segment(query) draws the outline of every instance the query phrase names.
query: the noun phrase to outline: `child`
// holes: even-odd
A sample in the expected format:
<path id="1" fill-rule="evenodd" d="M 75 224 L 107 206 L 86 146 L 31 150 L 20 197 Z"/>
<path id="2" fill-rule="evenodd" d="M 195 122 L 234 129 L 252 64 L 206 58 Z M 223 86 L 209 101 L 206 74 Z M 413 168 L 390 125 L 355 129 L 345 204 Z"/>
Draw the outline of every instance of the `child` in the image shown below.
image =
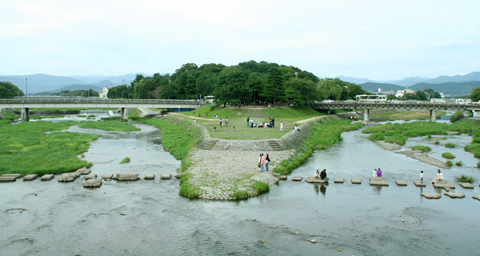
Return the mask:
<path id="1" fill-rule="evenodd" d="M 421 183 L 423 183 L 424 174 L 423 173 L 423 169 L 420 174 Z"/>

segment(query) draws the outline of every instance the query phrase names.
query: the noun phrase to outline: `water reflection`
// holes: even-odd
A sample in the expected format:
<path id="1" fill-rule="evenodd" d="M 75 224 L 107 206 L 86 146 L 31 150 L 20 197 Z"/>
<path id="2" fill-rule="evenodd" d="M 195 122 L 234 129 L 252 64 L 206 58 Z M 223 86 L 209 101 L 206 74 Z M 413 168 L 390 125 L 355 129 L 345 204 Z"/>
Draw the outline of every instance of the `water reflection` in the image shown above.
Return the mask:
<path id="1" fill-rule="evenodd" d="M 322 184 L 320 185 L 317 183 L 312 184 L 314 185 L 314 190 L 317 195 L 319 194 L 319 191 L 324 197 L 326 194 L 326 185 Z"/>

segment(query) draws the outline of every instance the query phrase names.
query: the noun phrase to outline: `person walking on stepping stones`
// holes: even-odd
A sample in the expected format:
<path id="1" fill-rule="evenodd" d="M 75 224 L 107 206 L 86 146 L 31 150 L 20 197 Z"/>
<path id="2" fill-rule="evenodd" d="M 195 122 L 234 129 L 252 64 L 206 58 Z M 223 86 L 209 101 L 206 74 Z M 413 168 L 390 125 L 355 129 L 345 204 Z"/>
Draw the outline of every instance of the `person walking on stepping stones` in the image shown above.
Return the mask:
<path id="1" fill-rule="evenodd" d="M 420 176 L 421 182 L 419 183 L 423 183 L 424 176 L 423 171 L 423 169 L 420 173 Z"/>

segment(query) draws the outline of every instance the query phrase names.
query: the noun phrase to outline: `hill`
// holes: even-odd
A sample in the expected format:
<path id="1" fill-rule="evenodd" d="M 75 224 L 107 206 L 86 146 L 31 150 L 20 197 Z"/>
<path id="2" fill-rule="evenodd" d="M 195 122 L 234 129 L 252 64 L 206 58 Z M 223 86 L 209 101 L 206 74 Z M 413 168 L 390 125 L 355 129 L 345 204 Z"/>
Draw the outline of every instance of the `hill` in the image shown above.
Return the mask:
<path id="1" fill-rule="evenodd" d="M 27 75 L 5 76 L 0 76 L 0 81 L 5 81 L 10 82 L 20 88 L 24 93 L 28 90 L 28 94 L 34 94 L 43 91 L 49 91 L 57 89 L 63 87 L 67 85 L 78 84 L 86 84 L 79 80 L 70 77 L 62 76 L 55 76 L 43 74 L 34 74 L 32 75 Z"/>
<path id="2" fill-rule="evenodd" d="M 405 87 L 393 84 L 387 83 L 368 82 L 360 85 L 362 88 L 363 89 L 369 92 L 376 92 L 380 87 L 382 90 L 383 91 L 392 91 L 397 92 L 395 91 L 405 89 Z"/>
<path id="3" fill-rule="evenodd" d="M 461 83 L 475 81 L 480 81 L 480 72 L 473 72 L 465 75 L 447 76 L 440 76 L 436 78 L 423 81 L 426 83 L 432 84 L 451 83 Z"/>
<path id="4" fill-rule="evenodd" d="M 419 83 L 409 87 L 411 89 L 417 91 L 417 90 L 432 89 L 437 92 L 442 92 L 447 95 L 455 96 L 466 95 L 470 95 L 474 88 L 480 87 L 480 82 L 476 81 L 472 82 L 450 82 L 437 84 L 425 83 Z"/>

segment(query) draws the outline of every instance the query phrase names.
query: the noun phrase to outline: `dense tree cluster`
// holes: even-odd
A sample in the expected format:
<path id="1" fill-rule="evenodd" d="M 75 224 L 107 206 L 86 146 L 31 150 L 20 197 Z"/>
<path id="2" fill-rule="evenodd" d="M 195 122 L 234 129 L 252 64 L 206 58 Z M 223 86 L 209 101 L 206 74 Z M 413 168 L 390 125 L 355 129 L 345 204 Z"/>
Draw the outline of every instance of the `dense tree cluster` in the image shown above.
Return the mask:
<path id="1" fill-rule="evenodd" d="M 24 93 L 16 86 L 9 82 L 1 82 L 0 80 L 0 98 L 13 98 L 16 96 L 24 96 Z"/>
<path id="2" fill-rule="evenodd" d="M 184 64 L 173 74 L 162 75 L 157 73 L 150 77 L 145 77 L 139 74 L 130 85 L 119 86 L 109 89 L 108 98 L 153 98 L 176 99 L 199 99 L 212 94 L 217 100 L 242 103 L 289 102 L 299 105 L 309 104 L 315 100 L 332 99 L 353 99 L 355 95 L 365 93 L 361 86 L 336 79 L 320 79 L 311 73 L 292 66 L 279 65 L 275 63 L 249 61 L 233 66 L 227 66 L 220 64 L 205 64 L 199 67 L 193 63 Z"/>
<path id="3" fill-rule="evenodd" d="M 99 96 L 97 91 L 90 89 L 86 90 L 74 90 L 76 91 L 63 90 L 59 92 L 46 92 L 38 93 L 37 95 L 59 96 L 72 97 L 80 96 L 81 97 L 97 97 Z"/>

